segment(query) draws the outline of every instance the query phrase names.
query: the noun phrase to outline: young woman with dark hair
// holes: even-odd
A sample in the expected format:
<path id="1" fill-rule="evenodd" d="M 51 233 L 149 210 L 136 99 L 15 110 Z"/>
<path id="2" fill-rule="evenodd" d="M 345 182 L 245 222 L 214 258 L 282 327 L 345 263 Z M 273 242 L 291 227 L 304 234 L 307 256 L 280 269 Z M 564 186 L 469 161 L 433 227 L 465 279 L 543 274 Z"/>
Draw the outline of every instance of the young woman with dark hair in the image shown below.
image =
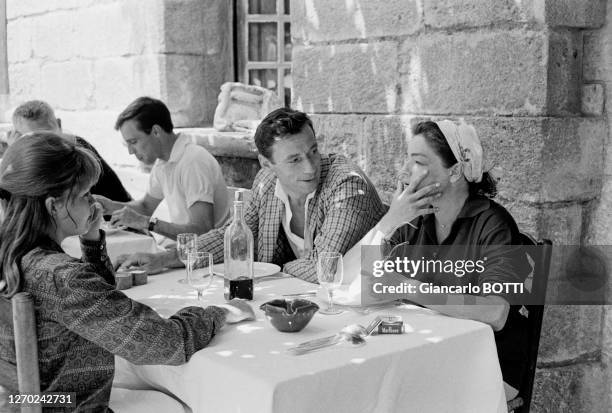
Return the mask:
<path id="1" fill-rule="evenodd" d="M 95 202 L 90 192 L 100 173 L 100 164 L 89 151 L 51 133 L 35 133 L 17 140 L 7 151 L 0 165 L 0 196 L 3 200 L 4 215 L 0 225 L 0 295 L 9 298 L 21 290 L 30 293 L 34 299 L 37 328 L 41 392 L 76 392 L 76 411 L 107 411 L 114 371 L 114 355 L 118 355 L 135 364 L 184 364 L 197 351 L 206 346 L 225 322 L 236 322 L 254 317 L 252 310 L 245 302 L 231 302 L 224 307 L 185 307 L 168 319 L 162 318 L 151 308 L 130 299 L 114 287 L 114 271 L 106 253 L 104 232 L 99 229 L 102 218 L 102 207 Z M 0 358 L 14 364 L 15 352 L 12 326 L 0 324 Z M 60 246 L 63 239 L 75 235 L 81 236 L 82 260 L 65 255 Z"/>

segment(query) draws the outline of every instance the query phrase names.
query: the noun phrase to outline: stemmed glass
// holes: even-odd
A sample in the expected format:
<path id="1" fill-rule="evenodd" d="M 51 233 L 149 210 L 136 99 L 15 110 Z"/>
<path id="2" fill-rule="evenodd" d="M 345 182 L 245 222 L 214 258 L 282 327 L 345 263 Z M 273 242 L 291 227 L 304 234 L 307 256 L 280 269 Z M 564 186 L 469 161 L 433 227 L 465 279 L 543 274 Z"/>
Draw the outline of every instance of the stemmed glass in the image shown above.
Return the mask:
<path id="1" fill-rule="evenodd" d="M 188 253 L 188 284 L 197 291 L 197 296 L 198 300 L 202 300 L 203 292 L 212 284 L 214 279 L 213 264 L 213 256 L 211 253 L 199 251 L 193 251 Z"/>
<path id="2" fill-rule="evenodd" d="M 318 311 L 322 314 L 332 315 L 342 313 L 342 310 L 333 307 L 333 291 L 341 285 L 343 277 L 343 262 L 341 253 L 331 252 L 321 252 L 318 257 L 317 266 L 317 278 L 320 285 L 326 289 L 328 296 L 328 308 Z"/>
<path id="3" fill-rule="evenodd" d="M 188 253 L 196 250 L 196 245 L 197 235 L 193 233 L 182 233 L 177 235 L 177 240 L 176 247 L 179 260 L 185 265 L 186 269 L 186 279 L 180 279 L 179 283 L 188 283 Z"/>

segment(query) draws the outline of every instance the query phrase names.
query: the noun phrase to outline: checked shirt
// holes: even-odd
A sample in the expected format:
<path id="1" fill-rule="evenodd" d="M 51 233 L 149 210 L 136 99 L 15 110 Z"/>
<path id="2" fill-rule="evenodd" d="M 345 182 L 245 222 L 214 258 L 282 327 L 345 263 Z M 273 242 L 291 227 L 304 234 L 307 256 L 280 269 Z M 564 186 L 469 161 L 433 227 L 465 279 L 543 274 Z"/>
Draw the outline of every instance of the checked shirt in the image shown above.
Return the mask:
<path id="1" fill-rule="evenodd" d="M 303 258 L 296 259 L 281 225 L 285 207 L 282 201 L 275 196 L 276 177 L 266 167 L 258 172 L 252 187 L 252 196 L 246 207 L 245 220 L 254 235 L 254 254 L 257 261 L 277 264 L 281 266 L 284 272 L 313 283 L 317 283 L 316 266 L 319 251 L 332 251 L 344 254 L 370 230 L 385 213 L 386 209 L 373 186 L 361 170 L 347 159 L 339 155 L 330 154 L 321 158 L 321 178 L 314 197 L 309 200 L 304 239 L 312 239 L 312 247 Z M 229 223 L 198 237 L 198 249 L 213 253 L 214 262 L 223 262 L 224 233 Z"/>

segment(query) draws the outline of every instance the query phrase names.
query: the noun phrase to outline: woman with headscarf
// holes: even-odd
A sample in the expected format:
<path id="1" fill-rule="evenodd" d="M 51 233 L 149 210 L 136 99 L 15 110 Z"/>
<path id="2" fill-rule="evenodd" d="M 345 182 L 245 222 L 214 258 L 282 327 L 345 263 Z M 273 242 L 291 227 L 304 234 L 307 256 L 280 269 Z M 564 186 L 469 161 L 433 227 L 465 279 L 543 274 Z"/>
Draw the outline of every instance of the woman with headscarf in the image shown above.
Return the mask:
<path id="1" fill-rule="evenodd" d="M 390 285 L 399 282 L 413 285 L 416 292 L 405 297 L 412 301 L 450 316 L 480 321 L 488 324 L 494 329 L 500 363 L 505 382 L 514 388 L 506 387 L 507 399 L 515 396 L 525 367 L 526 353 L 526 320 L 519 312 L 521 305 L 511 305 L 519 297 L 509 292 L 482 293 L 485 284 L 522 284 L 531 269 L 521 247 L 520 232 L 512 216 L 500 205 L 492 200 L 497 192 L 495 180 L 483 169 L 485 162 L 480 141 L 473 126 L 444 120 L 437 122 L 426 121 L 416 125 L 409 146 L 408 159 L 388 212 L 360 244 L 382 245 L 377 255 L 391 261 L 407 257 L 423 263 L 431 259 L 433 271 L 404 272 L 396 270 L 391 274 L 385 274 L 384 283 Z M 455 264 L 455 270 L 468 261 L 476 262 L 483 258 L 478 269 L 453 273 L 442 271 L 434 263 Z M 438 292 L 435 287 L 450 286 L 478 286 L 481 294 L 474 294 L 475 289 L 451 288 L 452 293 Z M 383 278 L 370 277 L 373 283 Z M 369 295 L 372 289 L 368 286 Z"/>

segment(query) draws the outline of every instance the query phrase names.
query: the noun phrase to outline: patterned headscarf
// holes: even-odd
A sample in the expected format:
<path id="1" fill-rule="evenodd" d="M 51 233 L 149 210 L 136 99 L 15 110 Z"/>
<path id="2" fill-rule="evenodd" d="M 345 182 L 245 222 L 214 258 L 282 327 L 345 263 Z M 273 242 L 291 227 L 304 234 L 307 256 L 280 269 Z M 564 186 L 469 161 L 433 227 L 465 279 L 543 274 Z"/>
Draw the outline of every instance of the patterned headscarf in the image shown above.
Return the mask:
<path id="1" fill-rule="evenodd" d="M 446 139 L 455 157 L 462 166 L 464 176 L 468 182 L 481 182 L 483 173 L 484 156 L 481 144 L 475 129 L 472 125 L 467 124 L 462 120 L 459 125 L 449 120 L 444 120 L 436 122 Z"/>

